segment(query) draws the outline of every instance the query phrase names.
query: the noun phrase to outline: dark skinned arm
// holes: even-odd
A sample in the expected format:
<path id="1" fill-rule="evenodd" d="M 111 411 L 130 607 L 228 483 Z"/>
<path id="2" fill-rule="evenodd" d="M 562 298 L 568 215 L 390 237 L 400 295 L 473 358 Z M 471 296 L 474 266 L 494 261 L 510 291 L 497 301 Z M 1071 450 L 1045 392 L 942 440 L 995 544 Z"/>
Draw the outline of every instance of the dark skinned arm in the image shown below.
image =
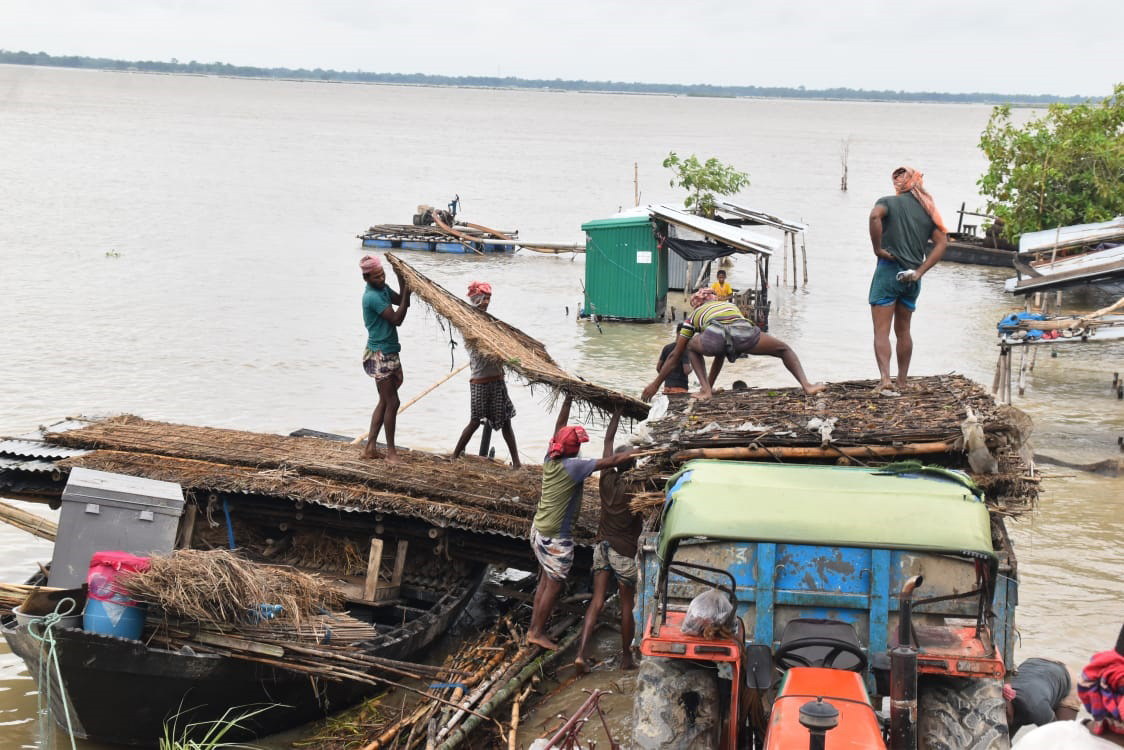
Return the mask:
<path id="1" fill-rule="evenodd" d="M 599 471 L 615 467 L 631 460 L 635 450 L 630 449 L 619 453 L 614 453 L 597 461 L 595 469 Z"/>
<path id="2" fill-rule="evenodd" d="M 641 396 L 642 400 L 646 401 L 650 401 L 666 378 L 670 375 L 674 368 L 679 365 L 683 353 L 687 345 L 688 339 L 681 336 L 677 338 L 675 349 L 668 355 L 654 380 L 646 386 Z"/>
<path id="3" fill-rule="evenodd" d="M 401 295 L 396 295 L 392 289 L 391 294 L 392 304 L 382 311 L 381 317 L 389 322 L 396 327 L 400 326 L 404 320 L 409 307 L 410 294 L 409 289 L 400 275 L 399 280 L 403 290 Z M 395 309 L 393 305 L 395 296 L 399 297 L 398 305 Z"/>
<path id="4" fill-rule="evenodd" d="M 934 248 L 920 267 L 915 272 L 915 278 L 919 279 L 930 269 L 940 261 L 947 248 L 947 237 L 946 233 L 937 228 L 934 228 L 931 238 Z"/>
<path id="5" fill-rule="evenodd" d="M 607 427 L 604 443 L 603 452 L 603 458 L 607 458 L 613 455 L 615 438 L 616 433 L 622 413 L 624 407 L 618 407 L 614 413 Z"/>
<path id="6" fill-rule="evenodd" d="M 573 399 L 568 393 L 565 398 L 554 428 L 554 432 L 551 436 L 551 440 L 557 432 L 565 426 L 569 419 L 572 400 Z"/>
<path id="7" fill-rule="evenodd" d="M 887 210 L 885 206 L 876 204 L 869 214 L 869 230 L 873 251 L 877 257 L 891 261 L 896 260 L 892 254 L 882 248 L 882 221 L 887 214 Z"/>

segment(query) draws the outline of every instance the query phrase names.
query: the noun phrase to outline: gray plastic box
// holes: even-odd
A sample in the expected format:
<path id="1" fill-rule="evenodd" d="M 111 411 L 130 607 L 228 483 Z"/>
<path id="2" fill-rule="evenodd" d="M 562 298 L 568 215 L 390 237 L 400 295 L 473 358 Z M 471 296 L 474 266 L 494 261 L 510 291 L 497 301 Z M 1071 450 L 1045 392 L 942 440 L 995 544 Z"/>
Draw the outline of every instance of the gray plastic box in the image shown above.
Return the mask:
<path id="1" fill-rule="evenodd" d="M 119 550 L 138 555 L 167 554 L 172 551 L 184 505 L 183 490 L 179 484 L 75 467 L 70 473 L 63 495 L 58 530 L 49 577 L 49 586 L 61 588 L 75 588 L 86 582 L 91 556 L 101 550 Z"/>

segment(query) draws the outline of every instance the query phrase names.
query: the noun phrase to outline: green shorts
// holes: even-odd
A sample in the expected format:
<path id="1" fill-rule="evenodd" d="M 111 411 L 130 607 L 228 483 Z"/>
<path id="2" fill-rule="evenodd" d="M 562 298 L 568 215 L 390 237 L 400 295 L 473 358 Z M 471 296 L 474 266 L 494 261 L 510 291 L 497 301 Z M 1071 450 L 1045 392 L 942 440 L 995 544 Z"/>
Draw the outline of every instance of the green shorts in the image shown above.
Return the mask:
<path id="1" fill-rule="evenodd" d="M 921 281 L 907 282 L 898 281 L 896 277 L 899 272 L 906 270 L 895 261 L 879 258 L 871 283 L 868 299 L 870 306 L 889 306 L 899 303 L 911 311 L 916 310 L 916 302 L 921 290 Z"/>

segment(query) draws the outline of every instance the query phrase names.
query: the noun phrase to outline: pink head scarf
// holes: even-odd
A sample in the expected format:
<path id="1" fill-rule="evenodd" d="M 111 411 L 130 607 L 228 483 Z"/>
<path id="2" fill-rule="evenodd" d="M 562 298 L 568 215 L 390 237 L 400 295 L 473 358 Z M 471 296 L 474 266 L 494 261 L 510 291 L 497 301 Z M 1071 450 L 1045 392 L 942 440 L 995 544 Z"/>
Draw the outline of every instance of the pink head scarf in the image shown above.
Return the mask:
<path id="1" fill-rule="evenodd" d="M 929 215 L 936 227 L 943 232 L 947 232 L 946 228 L 932 197 L 923 186 L 923 174 L 911 167 L 903 166 L 895 170 L 892 176 L 892 181 L 897 194 L 902 194 L 908 192 L 919 202 Z"/>
<path id="2" fill-rule="evenodd" d="M 468 291 L 468 298 L 475 304 L 479 304 L 483 297 L 492 295 L 492 288 L 488 282 L 473 281 L 469 284 Z"/>
<path id="3" fill-rule="evenodd" d="M 706 302 L 714 300 L 718 297 L 716 293 L 711 287 L 705 287 L 695 292 L 690 299 L 690 304 L 693 308 L 697 308 Z"/>
<path id="4" fill-rule="evenodd" d="M 382 264 L 378 257 L 373 255 L 367 254 L 360 259 L 359 265 L 363 274 L 367 274 L 382 269 Z"/>

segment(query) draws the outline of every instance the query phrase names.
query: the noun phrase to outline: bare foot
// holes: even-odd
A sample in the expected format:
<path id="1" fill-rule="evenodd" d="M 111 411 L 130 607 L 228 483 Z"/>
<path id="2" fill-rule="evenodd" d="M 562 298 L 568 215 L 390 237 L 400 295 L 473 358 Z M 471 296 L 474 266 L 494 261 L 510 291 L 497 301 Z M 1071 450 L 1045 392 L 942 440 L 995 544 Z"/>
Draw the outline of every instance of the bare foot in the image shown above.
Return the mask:
<path id="1" fill-rule="evenodd" d="M 383 455 L 376 449 L 372 447 L 367 447 L 369 448 L 364 449 L 361 455 L 362 458 L 372 460 L 382 459 Z"/>
<path id="2" fill-rule="evenodd" d="M 879 385 L 874 389 L 876 393 L 884 390 L 893 390 L 894 384 L 892 380 L 887 378 L 880 381 Z"/>
<path id="3" fill-rule="evenodd" d="M 526 642 L 530 644 L 534 644 L 551 651 L 557 650 L 558 646 L 555 642 L 551 640 L 544 634 L 537 634 L 528 632 L 526 636 Z"/>
<path id="4" fill-rule="evenodd" d="M 574 662 L 574 666 L 577 673 L 580 675 L 589 674 L 590 669 L 583 657 L 577 657 Z"/>
<path id="5" fill-rule="evenodd" d="M 395 463 L 399 462 L 399 456 L 396 450 L 391 448 L 392 449 L 388 449 L 386 454 L 385 459 L 388 463 Z"/>
<path id="6" fill-rule="evenodd" d="M 712 396 L 714 392 L 709 392 L 705 393 L 700 391 L 691 394 L 691 398 L 699 400 L 709 400 Z"/>
<path id="7" fill-rule="evenodd" d="M 899 378 L 897 381 L 897 389 L 900 393 L 906 391 L 909 387 L 908 379 Z"/>
<path id="8" fill-rule="evenodd" d="M 522 465 L 518 459 L 513 459 L 512 463 L 512 467 L 516 469 L 517 469 L 521 468 L 521 464 Z"/>
<path id="9" fill-rule="evenodd" d="M 824 391 L 827 389 L 827 385 L 822 383 L 814 384 L 803 387 L 804 393 L 807 395 L 814 395 Z"/>
<path id="10" fill-rule="evenodd" d="M 622 654 L 620 665 L 620 670 L 633 670 L 637 668 L 631 654 L 627 652 Z"/>

